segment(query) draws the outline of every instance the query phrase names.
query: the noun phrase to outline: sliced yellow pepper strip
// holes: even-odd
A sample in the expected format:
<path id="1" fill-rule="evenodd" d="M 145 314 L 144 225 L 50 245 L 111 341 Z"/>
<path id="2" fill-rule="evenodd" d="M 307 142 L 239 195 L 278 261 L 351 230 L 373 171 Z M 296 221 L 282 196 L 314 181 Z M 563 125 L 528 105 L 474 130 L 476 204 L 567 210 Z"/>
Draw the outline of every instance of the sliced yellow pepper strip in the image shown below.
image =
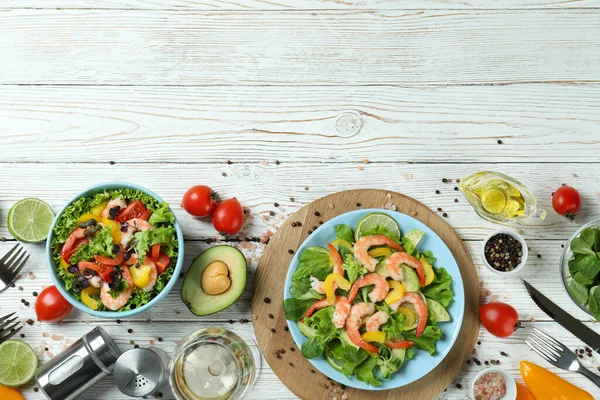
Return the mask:
<path id="1" fill-rule="evenodd" d="M 432 283 L 435 277 L 435 275 L 433 269 L 431 265 L 426 258 L 422 255 L 421 254 L 420 261 L 424 270 L 426 278 L 425 281 L 425 286 L 426 286 Z"/>
<path id="2" fill-rule="evenodd" d="M 70 264 L 61 257 L 60 258 L 59 262 L 61 266 L 65 269 L 67 269 L 68 268 Z"/>
<path id="3" fill-rule="evenodd" d="M 383 256 L 387 258 L 389 257 L 393 254 L 390 248 L 388 247 L 379 247 L 368 251 L 368 255 L 374 258 L 382 257 Z"/>
<path id="4" fill-rule="evenodd" d="M 92 215 L 94 215 L 95 219 L 100 219 L 102 213 L 108 204 L 108 201 L 104 202 L 103 202 L 94 207 L 90 210 Z"/>
<path id="5" fill-rule="evenodd" d="M 405 322 L 405 326 L 408 327 L 413 326 L 416 321 L 417 317 L 415 313 L 409 308 L 404 306 L 398 308 L 396 312 L 405 316 L 406 317 Z"/>
<path id="6" fill-rule="evenodd" d="M 405 288 L 401 282 L 395 281 L 391 280 L 393 281 L 388 281 L 388 283 L 391 289 L 385 299 L 386 304 L 390 305 L 391 304 L 397 302 L 403 296 L 405 292 Z"/>
<path id="7" fill-rule="evenodd" d="M 374 342 L 383 343 L 385 342 L 386 334 L 385 332 L 377 331 L 371 331 L 363 334 L 362 337 L 363 341 L 368 342 Z"/>
<path id="8" fill-rule="evenodd" d="M 111 235 L 113 239 L 113 243 L 117 244 L 120 243 L 122 233 L 121 235 L 120 227 L 121 229 L 121 224 L 115 221 L 107 219 L 108 218 L 103 218 L 98 222 L 101 222 L 103 226 L 112 228 L 111 229 Z"/>
<path id="9" fill-rule="evenodd" d="M 353 245 L 347 241 L 343 239 L 335 239 L 331 244 L 337 248 L 343 247 L 347 249 L 351 252 L 353 253 L 354 251 Z"/>
<path id="10" fill-rule="evenodd" d="M 83 214 L 78 218 L 77 223 L 78 224 L 86 222 L 91 219 L 95 219 L 98 223 L 99 220 L 97 215 L 90 213 L 85 213 L 87 214 Z"/>
<path id="11" fill-rule="evenodd" d="M 138 268 L 134 266 L 129 267 L 129 271 L 133 281 L 134 285 L 139 288 L 143 288 L 147 286 L 149 282 L 151 270 L 150 266 L 143 265 Z"/>
<path id="12" fill-rule="evenodd" d="M 335 292 L 334 283 L 337 283 L 338 287 L 344 290 L 350 290 L 352 284 L 342 276 L 336 273 L 332 273 L 327 276 L 324 282 L 324 290 L 329 304 L 335 304 Z"/>
<path id="13" fill-rule="evenodd" d="M 93 295 L 97 295 L 101 292 L 99 288 L 91 287 L 91 286 L 81 291 L 81 298 L 83 303 L 91 309 L 93 310 L 97 310 L 99 306 L 97 301 L 90 296 Z"/>
<path id="14" fill-rule="evenodd" d="M 525 383 L 533 395 L 536 399 L 553 400 L 592 400 L 595 398 L 586 391 L 580 389 L 551 372 L 533 363 L 526 361 L 521 361 L 520 366 L 520 371 Z"/>

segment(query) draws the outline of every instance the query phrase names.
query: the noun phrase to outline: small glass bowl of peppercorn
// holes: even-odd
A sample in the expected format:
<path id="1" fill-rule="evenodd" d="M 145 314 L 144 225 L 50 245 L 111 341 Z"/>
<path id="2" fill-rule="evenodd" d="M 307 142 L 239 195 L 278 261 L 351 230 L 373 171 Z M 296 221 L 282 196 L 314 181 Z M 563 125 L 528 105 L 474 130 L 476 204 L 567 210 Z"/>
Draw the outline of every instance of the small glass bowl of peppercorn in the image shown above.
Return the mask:
<path id="1" fill-rule="evenodd" d="M 492 272 L 504 275 L 517 273 L 523 268 L 526 262 L 528 254 L 527 246 L 524 239 L 518 233 L 507 230 L 499 230 L 491 234 L 484 240 L 482 248 L 482 258 L 483 262 Z"/>

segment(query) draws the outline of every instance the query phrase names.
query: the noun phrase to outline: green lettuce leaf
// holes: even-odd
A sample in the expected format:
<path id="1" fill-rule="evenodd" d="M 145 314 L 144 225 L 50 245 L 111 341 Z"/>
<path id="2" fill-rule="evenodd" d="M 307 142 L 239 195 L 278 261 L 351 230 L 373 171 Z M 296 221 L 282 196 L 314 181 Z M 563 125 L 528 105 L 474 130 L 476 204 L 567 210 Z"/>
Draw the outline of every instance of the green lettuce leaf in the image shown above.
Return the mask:
<path id="1" fill-rule="evenodd" d="M 354 234 L 351 227 L 347 225 L 341 224 L 343 225 L 338 225 L 334 227 L 336 234 L 337 238 L 345 240 L 349 242 L 350 243 L 354 243 Z"/>
<path id="2" fill-rule="evenodd" d="M 302 354 L 307 358 L 313 358 L 321 355 L 323 353 L 326 343 L 339 336 L 339 331 L 333 324 L 332 320 L 334 309 L 333 305 L 317 311 L 310 317 L 303 319 L 307 326 L 316 330 L 316 335 L 303 343 L 301 350 Z"/>
<path id="3" fill-rule="evenodd" d="M 415 346 L 423 350 L 428 351 L 432 356 L 436 350 L 436 341 L 442 337 L 442 331 L 436 326 L 426 326 L 425 330 L 420 337 L 416 338 L 416 330 L 413 330 L 404 332 L 404 336 L 406 340 L 411 340 L 415 342 Z"/>
<path id="4" fill-rule="evenodd" d="M 143 260 L 146 254 L 154 244 L 161 244 L 161 251 L 165 252 L 169 257 L 173 257 L 174 252 L 177 247 L 176 232 L 173 227 L 169 226 L 170 227 L 159 227 L 155 229 L 149 229 L 145 231 L 137 232 L 134 235 L 134 241 L 136 250 L 140 260 Z"/>
<path id="5" fill-rule="evenodd" d="M 342 373 L 347 377 L 354 373 L 356 367 L 369 357 L 368 353 L 362 349 L 351 346 L 341 340 L 337 339 L 332 341 L 328 345 L 328 349 L 330 352 L 330 356 L 336 359 L 343 360 L 342 369 Z"/>
<path id="6" fill-rule="evenodd" d="M 375 377 L 374 372 L 378 359 L 377 357 L 369 357 L 355 369 L 355 375 L 357 379 L 373 386 L 380 386 L 381 382 Z"/>
<path id="7" fill-rule="evenodd" d="M 402 366 L 403 360 L 399 358 L 394 356 L 392 352 L 389 348 L 385 346 L 381 346 L 379 349 L 379 354 L 377 358 L 377 365 L 379 366 L 381 373 L 381 379 L 387 379 Z"/>
<path id="8" fill-rule="evenodd" d="M 381 305 L 376 305 L 377 310 L 386 312 L 390 317 L 385 324 L 381 325 L 380 330 L 386 333 L 386 340 L 397 339 L 402 336 L 403 330 L 405 327 L 405 321 L 406 317 L 402 314 L 394 312 L 387 304 L 381 302 Z"/>
<path id="9" fill-rule="evenodd" d="M 343 265 L 342 264 L 342 268 L 346 271 L 348 279 L 353 284 L 355 280 L 364 275 L 368 272 L 366 268 L 351 254 L 347 254 L 345 257 L 345 261 Z M 347 249 L 344 250 L 348 251 Z"/>
<path id="10" fill-rule="evenodd" d="M 114 245 L 111 233 L 111 227 L 105 227 L 97 233 L 91 240 L 91 241 L 80 247 L 77 250 L 70 259 L 71 264 L 76 264 L 81 260 L 91 261 L 94 259 L 94 255 L 100 255 L 108 257 L 113 257 L 114 255 L 113 251 Z"/>
<path id="11" fill-rule="evenodd" d="M 444 268 L 434 268 L 435 278 L 431 284 L 423 288 L 422 291 L 425 296 L 429 298 L 437 301 L 447 308 L 452 300 L 453 299 L 452 284 L 452 279 L 451 277 Z"/>
<path id="12" fill-rule="evenodd" d="M 310 276 L 312 276 L 322 281 L 334 270 L 330 263 L 329 253 L 326 249 L 316 246 L 307 248 L 302 252 L 298 267 L 292 277 L 292 285 L 289 293 L 295 298 L 300 300 L 317 299 L 325 297 L 311 288 Z"/>
<path id="13" fill-rule="evenodd" d="M 289 298 L 284 300 L 284 312 L 287 320 L 298 321 L 302 319 L 306 313 L 309 307 L 315 302 L 313 299 L 307 300 L 299 300 L 295 298 Z"/>
<path id="14" fill-rule="evenodd" d="M 175 218 L 172 212 L 170 211 L 168 203 L 162 201 L 158 206 L 153 212 L 149 218 L 148 222 L 154 226 L 158 226 L 159 224 L 164 223 L 171 225 L 175 223 Z"/>

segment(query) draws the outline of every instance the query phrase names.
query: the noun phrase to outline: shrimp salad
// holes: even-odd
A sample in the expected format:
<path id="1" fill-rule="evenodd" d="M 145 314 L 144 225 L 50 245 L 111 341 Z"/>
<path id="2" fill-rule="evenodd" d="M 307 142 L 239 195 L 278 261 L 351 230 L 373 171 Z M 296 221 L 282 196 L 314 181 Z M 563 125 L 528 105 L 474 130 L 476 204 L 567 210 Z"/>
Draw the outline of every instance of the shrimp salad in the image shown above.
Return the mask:
<path id="1" fill-rule="evenodd" d="M 172 276 L 176 262 L 178 246 L 174 224 L 175 219 L 166 202 L 160 202 L 142 191 L 129 189 L 115 189 L 80 198 L 65 208 L 53 230 L 54 234 L 51 246 L 58 276 L 64 283 L 65 288 L 90 309 L 100 311 L 122 311 L 135 309 L 144 305 L 162 291 Z"/>
<path id="2" fill-rule="evenodd" d="M 299 264 L 293 275 L 289 298 L 284 301 L 286 319 L 297 322 L 299 330 L 307 339 L 302 346 L 302 354 L 308 359 L 324 356 L 330 365 L 347 377 L 353 375 L 357 379 L 373 386 L 380 386 L 382 380 L 390 378 L 408 360 L 414 357 L 416 351 L 423 350 L 433 355 L 436 351 L 436 341 L 443 336 L 438 324 L 451 320 L 447 309 L 453 300 L 452 279 L 444 268 L 432 266 L 436 260 L 431 251 L 422 252 L 416 248 L 424 233 L 416 229 L 402 235 L 394 219 L 384 214 L 370 214 L 362 220 L 374 215 L 383 224 L 363 232 L 360 221 L 355 231 L 348 225 L 335 226 L 337 239 L 323 247 L 308 247 L 300 254 Z"/>

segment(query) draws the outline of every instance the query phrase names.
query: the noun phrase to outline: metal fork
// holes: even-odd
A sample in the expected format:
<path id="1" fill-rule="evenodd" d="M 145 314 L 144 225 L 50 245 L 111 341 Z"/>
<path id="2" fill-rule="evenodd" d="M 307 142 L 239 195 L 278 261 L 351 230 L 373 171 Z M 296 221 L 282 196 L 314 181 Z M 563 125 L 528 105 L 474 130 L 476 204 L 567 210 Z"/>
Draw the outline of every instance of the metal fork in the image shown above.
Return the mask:
<path id="1" fill-rule="evenodd" d="M 4 257 L 0 261 L 0 293 L 7 289 L 14 281 L 24 265 L 30 257 L 25 250 L 17 243 L 12 249 L 8 251 Z"/>
<path id="2" fill-rule="evenodd" d="M 580 373 L 589 379 L 600 388 L 600 377 L 586 369 L 579 361 L 576 355 L 572 352 L 564 345 L 548 335 L 534 328 L 532 332 L 526 341 L 527 345 L 536 352 L 543 358 L 555 366 L 564 370 Z"/>
<path id="3" fill-rule="evenodd" d="M 17 321 L 18 317 L 9 318 L 16 314 L 14 312 L 0 318 L 0 343 L 1 343 L 9 339 L 23 328 L 23 325 L 19 326 L 20 322 Z"/>

